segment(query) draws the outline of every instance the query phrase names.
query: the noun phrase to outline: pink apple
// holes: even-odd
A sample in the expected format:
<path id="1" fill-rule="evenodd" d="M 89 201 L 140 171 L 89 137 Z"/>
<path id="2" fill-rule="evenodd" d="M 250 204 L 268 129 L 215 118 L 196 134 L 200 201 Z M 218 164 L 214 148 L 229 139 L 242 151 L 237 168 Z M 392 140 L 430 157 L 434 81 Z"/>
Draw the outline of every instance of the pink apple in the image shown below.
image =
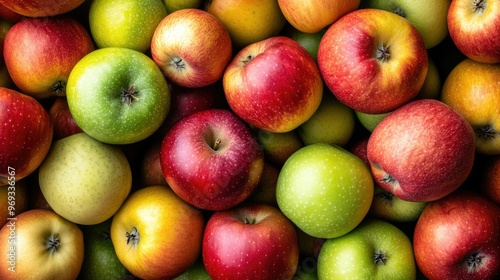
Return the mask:
<path id="1" fill-rule="evenodd" d="M 9 9 L 21 15 L 29 17 L 42 17 L 46 18 L 52 16 L 64 14 L 73 10 L 86 1 L 82 0 L 0 0 L 0 3 Z"/>
<path id="2" fill-rule="evenodd" d="M 154 32 L 151 44 L 151 54 L 153 59 L 158 65 L 166 77 L 175 84 L 186 87 L 203 87 L 214 83 L 222 77 L 224 70 L 231 59 L 232 55 L 232 45 L 230 35 L 220 20 L 208 12 L 198 9 L 191 8 L 176 11 L 166 16 L 159 24 Z"/>
<path id="3" fill-rule="evenodd" d="M 475 156 L 475 135 L 472 128 L 465 119 L 449 106 L 437 100 L 429 99 L 421 99 L 409 103 L 397 109 L 387 116 L 376 126 L 369 139 L 367 149 L 367 154 L 374 179 L 380 186 L 403 200 L 425 202 L 439 199 L 455 191 L 466 179 L 471 171 Z"/>
<path id="4" fill-rule="evenodd" d="M 240 117 L 254 127 L 272 132 L 287 132 L 293 130 L 310 118 L 319 106 L 323 91 L 323 82 L 315 61 L 307 51 L 297 42 L 289 37 L 276 36 L 249 45 L 239 51 L 228 66 L 223 77 L 223 86 L 227 101 L 232 110 Z"/>
<path id="5" fill-rule="evenodd" d="M 67 101 L 65 97 L 57 97 L 52 104 L 48 112 L 52 123 L 54 131 L 53 140 L 57 140 L 77 133 L 83 132 L 71 115 Z"/>
<path id="6" fill-rule="evenodd" d="M 486 63 L 496 63 L 500 62 L 500 25 L 500 3 L 497 1 L 475 0 L 452 0 L 448 11 L 447 20 L 450 37 L 458 49 L 469 58 L 476 61 Z"/>
<path id="7" fill-rule="evenodd" d="M 8 185 L 7 184 L 24 178 L 37 169 L 47 154 L 52 143 L 53 131 L 51 122 L 48 113 L 38 101 L 31 97 L 14 90 L 5 88 L 0 88 L 0 186 Z"/>
<path id="8" fill-rule="evenodd" d="M 242 205 L 229 210 L 216 212 L 209 218 L 204 232 L 202 250 L 203 262 L 208 273 L 214 280 L 221 279 L 259 279 L 263 280 L 292 279 L 298 265 L 299 251 L 298 235 L 295 226 L 277 208 L 263 204 L 253 204 L 251 205 Z"/>
<path id="9" fill-rule="evenodd" d="M 89 33 L 81 23 L 70 17 L 50 17 L 48 18 L 27 18 L 13 25 L 7 34 L 4 44 L 4 57 L 6 66 L 13 81 L 22 92 L 38 99 L 42 99 L 52 96 L 65 96 L 67 80 L 72 69 L 79 60 L 94 49 L 93 41 Z"/>
<path id="10" fill-rule="evenodd" d="M 219 109 L 209 109 L 189 115 L 178 121 L 166 134 L 160 150 L 160 161 L 163 174 L 168 184 L 178 196 L 198 208 L 217 211 L 227 209 L 237 205 L 246 199 L 258 185 L 264 165 L 264 159 L 263 152 L 251 130 L 245 123 L 229 110 Z"/>
<path id="11" fill-rule="evenodd" d="M 420 216 L 415 227 L 413 241 L 416 262 L 423 274 L 430 279 L 500 279 L 500 207 L 485 197 L 473 192 L 462 190 L 457 191 L 442 199 L 429 203 Z"/>
<path id="12" fill-rule="evenodd" d="M 427 51 L 422 38 L 418 31 L 410 22 L 396 14 L 381 9 L 358 9 L 344 16 L 335 22 L 328 28 L 321 41 L 318 50 L 318 64 L 325 82 L 328 87 L 339 100 L 356 111 L 373 114 L 379 114 L 391 111 L 410 101 L 417 95 L 425 80 L 428 67 Z"/>

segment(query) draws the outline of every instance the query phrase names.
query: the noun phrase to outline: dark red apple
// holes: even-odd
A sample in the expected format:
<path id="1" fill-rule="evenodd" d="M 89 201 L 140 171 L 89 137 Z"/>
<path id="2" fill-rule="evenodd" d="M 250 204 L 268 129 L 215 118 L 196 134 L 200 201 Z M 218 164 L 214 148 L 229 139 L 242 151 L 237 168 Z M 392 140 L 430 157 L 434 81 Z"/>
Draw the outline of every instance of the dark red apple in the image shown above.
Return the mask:
<path id="1" fill-rule="evenodd" d="M 162 142 L 158 141 L 153 143 L 145 150 L 141 161 L 140 170 L 140 182 L 143 188 L 144 187 L 159 185 L 168 185 L 165 180 L 161 167 L 160 158 L 160 153 L 161 143 Z"/>
<path id="2" fill-rule="evenodd" d="M 500 205 L 500 155 L 496 155 L 486 160 L 483 171 L 484 175 L 481 180 L 480 189 L 481 192 L 490 199 L 499 205 Z"/>
<path id="3" fill-rule="evenodd" d="M 73 118 L 69 110 L 67 101 L 65 97 L 56 97 L 50 108 L 48 113 L 53 125 L 54 133 L 53 137 L 55 141 L 56 140 L 78 133 L 83 132 L 83 131 L 78 125 Z"/>
<path id="4" fill-rule="evenodd" d="M 7 8 L 21 15 L 29 17 L 48 17 L 63 14 L 73 10 L 86 1 L 83 0 L 0 0 L 0 4 L 4 5 Z"/>

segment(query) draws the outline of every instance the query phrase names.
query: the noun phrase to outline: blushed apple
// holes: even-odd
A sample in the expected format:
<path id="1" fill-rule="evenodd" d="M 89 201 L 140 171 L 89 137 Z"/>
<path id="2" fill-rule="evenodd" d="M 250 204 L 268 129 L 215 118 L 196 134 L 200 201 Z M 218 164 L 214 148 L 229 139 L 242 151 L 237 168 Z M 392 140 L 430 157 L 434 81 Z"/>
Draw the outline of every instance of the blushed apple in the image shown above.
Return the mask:
<path id="1" fill-rule="evenodd" d="M 28 17 L 48 17 L 60 15 L 67 13 L 75 9 L 81 5 L 85 0 L 0 0 L 0 4 L 13 11 L 18 14 Z"/>
<path id="2" fill-rule="evenodd" d="M 487 159 L 485 165 L 484 164 L 483 176 L 480 181 L 479 189 L 481 193 L 499 205 L 500 205 L 500 155 L 496 155 Z"/>
<path id="3" fill-rule="evenodd" d="M 49 109 L 48 113 L 50 118 L 53 125 L 54 132 L 53 139 L 55 141 L 71 135 L 83 132 L 82 130 L 75 121 L 72 115 L 71 115 L 67 101 L 65 97 L 56 97 L 53 102 Z"/>
<path id="4" fill-rule="evenodd" d="M 156 185 L 168 185 L 163 174 L 161 167 L 160 159 L 160 155 L 161 141 L 156 141 L 147 147 L 142 157 L 140 167 L 140 182 L 143 187 L 151 186 Z"/>

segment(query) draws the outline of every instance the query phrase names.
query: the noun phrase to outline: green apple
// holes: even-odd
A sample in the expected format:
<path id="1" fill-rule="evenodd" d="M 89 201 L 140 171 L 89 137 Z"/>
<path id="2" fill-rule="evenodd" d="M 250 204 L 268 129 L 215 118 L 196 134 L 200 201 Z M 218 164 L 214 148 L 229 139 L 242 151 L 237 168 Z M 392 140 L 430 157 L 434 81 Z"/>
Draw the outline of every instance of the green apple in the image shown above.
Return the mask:
<path id="1" fill-rule="evenodd" d="M 150 47 L 151 40 L 156 27 L 159 23 L 167 14 L 166 8 L 162 0 L 122 0 L 118 1 L 98 0 L 93 0 L 88 11 L 90 32 L 98 48 L 111 47 L 123 47 L 128 48 L 142 52 L 146 52 Z"/>
<path id="2" fill-rule="evenodd" d="M 192 8 L 200 8 L 201 4 L 202 4 L 203 0 L 163 0 L 163 3 L 165 7 L 168 14 L 169 14 L 178 10 Z"/>
<path id="3" fill-rule="evenodd" d="M 288 132 L 278 133 L 280 132 L 272 132 L 264 130 L 259 129 L 257 132 L 257 139 L 260 145 L 264 151 L 266 160 L 274 164 L 280 168 L 290 156 L 295 152 L 304 146 L 304 144 L 300 138 L 296 130 L 292 130 Z"/>
<path id="4" fill-rule="evenodd" d="M 210 280 L 212 279 L 205 268 L 201 259 L 197 261 L 184 272 L 180 275 L 172 279 L 177 280 Z"/>
<path id="5" fill-rule="evenodd" d="M 448 34 L 447 15 L 451 0 L 421 0 L 417 1 L 411 0 L 361 0 L 361 8 L 375 8 L 393 12 L 400 15 L 405 18 L 415 26 L 421 35 L 427 49 L 429 49 L 439 44 Z"/>
<path id="6" fill-rule="evenodd" d="M 277 203 L 281 211 L 300 229 L 311 236 L 321 238 L 333 238 L 346 234 L 357 226 L 367 214 L 373 198 L 374 184 L 370 171 L 365 163 L 360 158 L 341 147 L 324 143 L 317 143 L 305 146 L 290 156 L 283 166 L 279 175 L 276 190 Z"/>
<path id="7" fill-rule="evenodd" d="M 84 57 L 76 64 L 69 75 L 66 92 L 69 109 L 74 119 L 83 131 L 100 141 L 111 144 L 130 144 L 143 140 L 155 132 L 162 124 L 170 108 L 170 91 L 166 80 L 161 71 L 151 58 L 140 52 L 125 48 L 110 47 L 95 50 Z"/>
<path id="8" fill-rule="evenodd" d="M 366 113 L 359 111 L 355 111 L 355 114 L 357 118 L 364 128 L 371 132 L 373 131 L 380 121 L 386 117 L 390 112 L 378 114 L 374 114 Z"/>
<path id="9" fill-rule="evenodd" d="M 326 91 L 323 96 L 322 100 L 319 107 L 311 117 L 297 128 L 297 131 L 301 139 L 306 146 L 315 143 L 324 143 L 333 144 L 341 146 L 345 146 L 349 141 L 354 132 L 356 122 L 356 118 L 353 110 L 336 99 L 331 92 Z"/>
<path id="10" fill-rule="evenodd" d="M 369 219 L 363 221 L 360 225 L 346 235 L 340 237 L 327 240 L 323 245 L 318 257 L 318 279 L 405 279 L 407 280 L 416 279 L 416 267 L 413 252 L 412 244 L 409 238 L 402 230 L 390 223 L 381 220 L 373 219 Z"/>
<path id="11" fill-rule="evenodd" d="M 408 222 L 413 222 L 417 221 L 420 215 L 428 203 L 426 202 L 414 202 L 402 200 L 390 192 L 377 185 L 375 187 L 374 197 L 368 214 L 372 217 L 382 219 L 391 222 L 401 223 Z"/>
<path id="12" fill-rule="evenodd" d="M 87 279 L 91 280 L 96 279 L 123 279 L 131 275 L 119 260 L 115 252 L 110 236 L 110 228 L 112 219 L 109 219 L 101 223 L 94 225 L 86 226 L 82 226 L 84 241 L 84 257 L 81 271 L 79 276 L 83 280 Z"/>
<path id="13" fill-rule="evenodd" d="M 309 33 L 303 32 L 298 30 L 293 27 L 289 26 L 284 32 L 286 36 L 291 38 L 296 41 L 305 48 L 310 55 L 317 61 L 317 55 L 320 41 L 322 37 L 326 31 L 326 29 L 323 29 L 317 32 L 313 33 Z"/>
<path id="14" fill-rule="evenodd" d="M 68 220 L 81 225 L 90 225 L 100 223 L 110 218 L 120 207 L 130 192 L 132 183 L 132 175 L 130 166 L 123 152 L 119 147 L 103 143 L 96 140 L 84 133 L 78 133 L 54 142 L 48 154 L 40 166 L 38 175 L 40 188 L 43 195 L 52 209 L 57 213 Z"/>

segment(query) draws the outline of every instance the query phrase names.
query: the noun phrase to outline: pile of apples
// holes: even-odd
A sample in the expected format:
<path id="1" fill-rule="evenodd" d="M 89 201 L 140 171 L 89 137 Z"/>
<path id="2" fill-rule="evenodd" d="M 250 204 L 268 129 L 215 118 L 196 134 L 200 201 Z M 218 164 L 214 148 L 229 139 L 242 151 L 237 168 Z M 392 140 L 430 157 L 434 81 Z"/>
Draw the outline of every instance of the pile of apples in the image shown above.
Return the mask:
<path id="1" fill-rule="evenodd" d="M 0 79 L 0 279 L 500 279 L 500 0 L 348 0 L 340 1 L 318 0 L 119 0 L 0 0 L 0 38 L 2 55 Z"/>

